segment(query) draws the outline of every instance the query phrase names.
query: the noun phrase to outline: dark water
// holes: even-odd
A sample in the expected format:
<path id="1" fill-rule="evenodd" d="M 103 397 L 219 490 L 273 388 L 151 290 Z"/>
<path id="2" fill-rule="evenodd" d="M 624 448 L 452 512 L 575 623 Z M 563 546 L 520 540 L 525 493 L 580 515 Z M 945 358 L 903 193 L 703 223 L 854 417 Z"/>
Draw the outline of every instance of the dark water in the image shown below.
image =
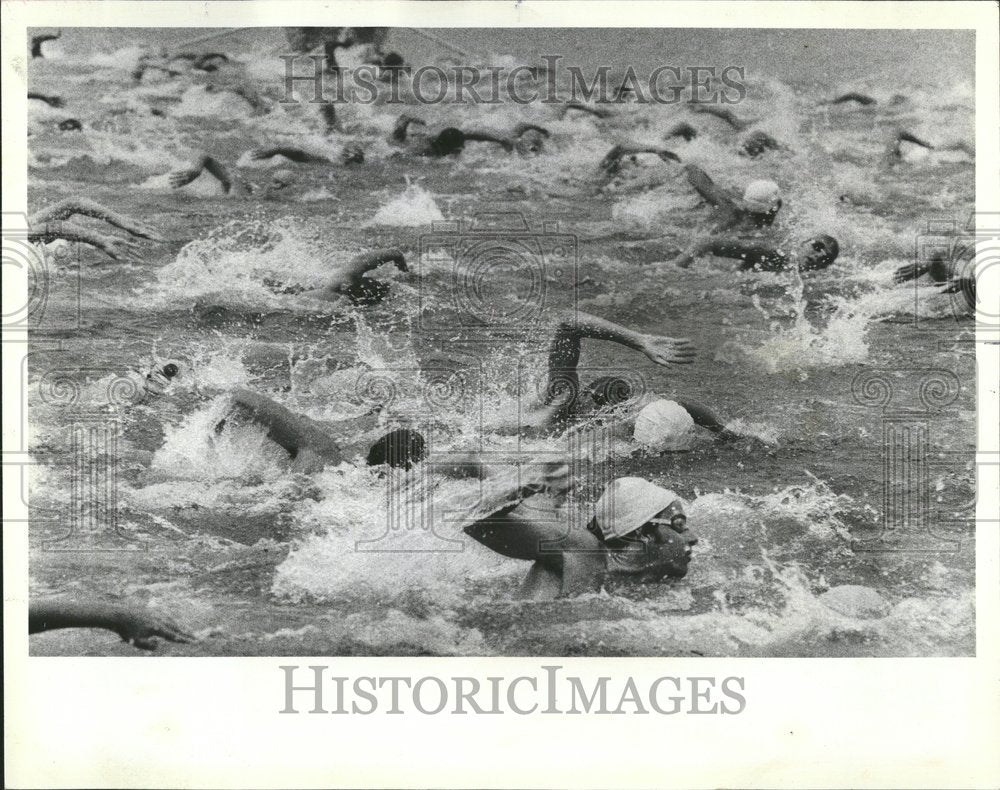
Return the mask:
<path id="1" fill-rule="evenodd" d="M 775 36 L 729 42 L 737 53 L 756 53 L 761 72 L 737 113 L 781 140 L 789 149 L 755 161 L 737 155 L 738 135 L 716 120 L 674 107 L 625 106 L 617 119 L 557 118 L 550 107 L 438 107 L 436 120 L 501 127 L 532 119 L 554 132 L 545 153 L 531 160 L 475 145 L 456 162 L 393 158 L 385 139 L 398 107 L 345 107 L 344 132 L 325 139 L 315 107 L 279 107 L 259 116 L 233 95 L 208 93 L 188 77 L 135 86 L 128 75 L 139 49 L 69 31 L 49 61 L 31 61 L 31 89 L 63 95 L 65 110 L 32 107 L 28 195 L 33 210 L 70 195 L 86 196 L 155 227 L 166 242 L 144 244 L 139 262 L 119 264 L 88 248 L 66 272 L 81 277 L 81 328 L 61 334 L 62 350 L 49 351 L 39 335 L 30 361 L 33 442 L 41 464 L 32 484 L 31 594 L 128 595 L 169 613 L 201 636 L 198 645 L 161 647 L 164 654 L 459 654 L 954 655 L 974 651 L 974 541 L 967 508 L 974 495 L 974 364 L 970 322 L 931 288 L 891 284 L 930 220 L 964 221 L 973 204 L 973 167 L 963 154 L 910 152 L 891 169 L 882 157 L 891 131 L 902 126 L 939 144 L 972 135 L 972 90 L 960 57 L 948 61 L 959 75 L 937 88 L 916 65 L 884 77 L 816 73 L 815 60 L 776 54 Z M 479 422 L 531 387 L 544 363 L 545 337 L 463 327 L 464 318 L 501 299 L 539 296 L 540 314 L 572 306 L 647 333 L 692 337 L 700 358 L 688 368 L 659 368 L 637 353 L 600 341 L 584 346 L 582 378 L 626 373 L 651 391 L 708 403 L 747 439 L 724 445 L 703 437 L 688 451 L 645 457 L 632 444 L 612 448 L 615 474 L 642 475 L 681 494 L 700 539 L 688 578 L 670 585 L 613 586 L 598 594 L 539 604 L 511 600 L 526 567 L 467 541 L 428 553 L 423 530 L 391 534 L 375 551 L 358 551 L 357 541 L 378 539 L 386 529 L 386 482 L 357 464 L 300 477 L 261 432 L 246 427 L 209 439 L 231 386 L 250 386 L 317 420 L 345 420 L 369 409 L 373 374 L 387 370 L 397 390 L 389 415 L 437 418 L 441 449 L 506 446 Z M 812 277 L 734 273 L 730 261 L 705 259 L 686 271 L 663 262 L 708 229 L 708 217 L 675 169 L 643 156 L 601 193 L 591 188 L 596 163 L 618 139 L 658 141 L 667 123 L 689 119 L 702 134 L 673 148 L 733 189 L 765 176 L 781 185 L 785 202 L 775 234 L 793 242 L 823 231 L 838 237 L 843 252 L 833 268 Z M 455 286 L 456 261 L 432 253 L 431 221 L 472 218 L 489 211 L 521 217 L 542 240 L 568 233 L 576 261 L 532 290 L 516 262 L 492 268 L 471 293 Z M 74 506 L 66 459 L 73 449 L 67 423 L 85 410 L 118 422 L 118 526 L 128 538 L 101 552 L 47 543 L 65 532 L 65 521 L 44 516 Z M 163 177 L 205 148 L 262 184 L 274 168 L 250 162 L 245 151 L 277 139 L 332 152 L 351 141 L 367 149 L 366 164 L 357 168 L 283 164 L 298 176 L 294 188 L 271 199 L 228 198 L 208 178 L 172 192 Z M 390 244 L 404 248 L 413 273 L 379 272 L 392 281 L 392 297 L 373 309 L 339 311 L 264 283 L 311 288 L 322 283 L 331 267 L 359 252 Z M 884 430 L 900 414 L 929 431 L 931 514 L 879 536 L 884 517 L 897 524 L 906 482 L 883 498 Z M 102 407 L 116 377 L 139 383 L 152 364 L 177 360 L 183 372 L 168 395 L 144 405 Z M 134 650 L 96 632 L 59 632 L 32 637 L 38 654 L 133 654 Z M 888 602 L 884 618 L 857 619 L 831 611 L 818 597 L 831 586 L 868 585 Z M 261 49 L 241 52 L 255 83 L 276 92 L 280 66 Z M 818 100 L 842 88 L 868 90 L 880 100 L 874 108 L 818 108 Z M 477 497 L 474 484 L 433 481 L 435 501 L 457 507 Z M 69 370 L 80 389 L 73 405 L 54 402 L 50 388 L 58 370 Z M 71 288 L 51 293 L 45 320 L 70 320 L 76 307 Z M 872 378 L 888 382 L 894 395 L 886 410 L 866 398 Z M 919 394 L 927 379 L 945 382 L 928 409 Z M 60 133 L 54 123 L 72 113 L 87 131 Z M 457 525 L 439 517 L 434 529 L 457 540 Z M 889 57 L 870 41 L 860 51 L 879 61 Z"/>

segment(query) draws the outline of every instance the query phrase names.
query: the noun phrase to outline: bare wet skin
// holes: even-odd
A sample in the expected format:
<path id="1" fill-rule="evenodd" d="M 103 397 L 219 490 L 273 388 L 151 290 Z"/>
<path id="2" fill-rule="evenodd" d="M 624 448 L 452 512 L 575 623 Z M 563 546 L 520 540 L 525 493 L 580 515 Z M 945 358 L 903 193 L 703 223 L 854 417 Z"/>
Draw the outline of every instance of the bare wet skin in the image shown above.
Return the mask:
<path id="1" fill-rule="evenodd" d="M 233 161 L 271 134 L 269 116 L 140 118 L 98 104 L 79 115 L 86 130 L 71 134 L 43 125 L 30 140 L 29 205 L 34 210 L 70 195 L 85 196 L 154 226 L 167 242 L 144 245 L 140 262 L 122 265 L 86 248 L 67 272 L 81 277 L 82 329 L 61 334 L 65 350 L 54 351 L 37 336 L 31 359 L 33 444 L 42 466 L 32 481 L 31 594 L 128 595 L 168 612 L 201 638 L 194 644 L 161 646 L 162 655 L 298 654 L 967 655 L 974 650 L 974 537 L 967 508 L 974 497 L 974 362 L 970 319 L 954 317 L 946 297 L 892 282 L 892 270 L 911 257 L 914 237 L 935 216 L 963 219 L 972 206 L 973 168 L 966 162 L 935 158 L 885 170 L 880 159 L 888 130 L 920 120 L 905 109 L 816 113 L 814 95 L 791 86 L 795 119 L 781 117 L 787 151 L 754 161 L 737 155 L 731 132 L 692 116 L 702 135 L 673 149 L 734 187 L 765 175 L 783 186 L 785 204 L 776 229 L 796 243 L 822 232 L 838 237 L 842 255 L 831 269 L 809 275 L 737 273 L 732 261 L 704 258 L 685 270 L 664 263 L 711 220 L 669 163 L 641 158 L 599 195 L 574 181 L 595 169 L 612 135 L 587 117 L 549 123 L 553 136 L 535 159 L 473 145 L 458 160 L 389 159 L 377 122 L 344 111 L 346 132 L 333 140 L 374 148 L 357 167 L 294 165 L 297 183 L 278 200 L 239 200 L 212 194 L 209 184 L 175 192 L 151 182 L 197 147 L 231 152 Z M 463 537 L 444 505 L 434 505 L 440 541 L 401 553 L 418 534 L 386 533 L 385 494 L 391 482 L 356 464 L 308 476 L 294 474 L 285 454 L 249 425 L 210 445 L 205 437 L 229 389 L 247 386 L 332 427 L 371 408 L 359 380 L 376 368 L 395 370 L 398 410 L 432 415 L 438 450 L 512 447 L 515 439 L 479 429 L 480 420 L 515 406 L 520 370 L 528 396 L 545 364 L 546 337 L 535 327 L 554 310 L 576 307 L 645 333 L 691 338 L 700 352 L 694 365 L 659 368 L 641 354 L 599 341 L 584 343 L 580 380 L 629 372 L 653 392 L 708 404 L 745 437 L 725 443 L 704 435 L 689 451 L 646 456 L 619 447 L 612 472 L 650 479 L 679 493 L 699 539 L 686 577 L 653 584 L 610 578 L 603 592 L 538 604 L 514 600 L 528 564 L 503 558 Z M 52 551 L 66 527 L 49 509 L 69 507 L 67 408 L 42 401 L 38 384 L 57 367 L 91 371 L 77 404 L 98 407 L 105 377 L 146 371 L 153 360 L 177 359 L 182 373 L 163 400 L 114 412 L 119 419 L 119 520 L 129 551 Z M 528 286 L 519 265 L 495 266 L 483 292 L 537 300 L 515 333 L 484 326 L 482 304 L 455 290 L 454 267 L 421 258 L 421 237 L 430 231 L 429 200 L 448 220 L 505 211 L 576 237 L 578 254 L 570 269 L 542 272 L 541 291 Z M 878 375 L 893 385 L 892 411 L 921 410 L 930 448 L 928 520 L 884 532 L 883 449 L 887 412 L 856 397 L 858 377 Z M 378 272 L 392 282 L 389 297 L 377 306 L 332 311 L 281 289 L 317 286 L 326 268 L 367 249 L 402 247 L 414 273 Z M 143 106 L 151 90 L 129 86 L 126 70 L 54 59 L 32 73 L 33 89 L 58 88 L 69 105 L 96 89 Z M 34 654 L 134 655 L 111 634 L 63 631 L 31 637 Z M 891 606 L 883 619 L 849 619 L 818 602 L 821 592 L 844 583 L 874 588 Z M 930 370 L 953 372 L 960 389 L 924 409 L 919 388 Z M 683 111 L 641 108 L 618 124 L 639 135 Z M 970 115 L 953 97 L 922 87 L 922 113 Z M 428 481 L 449 507 L 477 495 L 474 483 Z M 399 196 L 413 227 L 365 223 Z M 75 310 L 69 291 L 55 289 L 45 315 L 55 323 Z M 756 117 L 780 110 L 763 85 L 751 97 Z M 303 111 L 287 123 L 319 137 L 321 119 Z M 600 493 L 599 473 L 574 492 L 584 507 Z M 913 322 L 914 294 L 933 303 Z M 438 381 L 430 401 L 417 384 Z"/>

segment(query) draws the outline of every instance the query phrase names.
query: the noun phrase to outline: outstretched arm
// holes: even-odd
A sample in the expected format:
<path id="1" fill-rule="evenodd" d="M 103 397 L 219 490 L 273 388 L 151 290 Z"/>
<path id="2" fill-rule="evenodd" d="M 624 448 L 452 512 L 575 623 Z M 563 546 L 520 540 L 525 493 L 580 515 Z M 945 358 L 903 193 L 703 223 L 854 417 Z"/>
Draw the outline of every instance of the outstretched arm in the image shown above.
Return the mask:
<path id="1" fill-rule="evenodd" d="M 61 30 L 55 34 L 45 34 L 31 37 L 31 54 L 33 58 L 39 58 L 44 57 L 41 48 L 42 44 L 46 42 L 59 39 L 61 36 Z"/>
<path id="2" fill-rule="evenodd" d="M 724 208 L 737 213 L 740 208 L 738 199 L 716 184 L 703 169 L 695 165 L 687 165 L 683 168 L 690 184 L 704 201 L 714 207 Z"/>
<path id="3" fill-rule="evenodd" d="M 350 260 L 322 290 L 318 297 L 332 300 L 338 298 L 345 290 L 357 285 L 366 273 L 386 263 L 393 263 L 400 271 L 407 272 L 408 268 L 402 251 L 396 248 L 390 248 L 361 254 Z"/>
<path id="4" fill-rule="evenodd" d="M 307 417 L 296 414 L 270 398 L 246 389 L 238 388 L 231 395 L 231 414 L 247 419 L 268 429 L 267 437 L 286 450 L 294 458 L 297 471 L 310 472 L 319 469 L 326 463 L 339 464 L 343 458 L 339 444 L 331 437 L 324 427 Z M 217 434 L 223 431 L 228 419 L 223 419 L 214 427 Z"/>
<path id="5" fill-rule="evenodd" d="M 480 130 L 475 129 L 462 132 L 466 141 L 473 141 L 490 142 L 498 144 L 506 151 L 513 151 L 513 143 L 508 139 L 494 132 L 486 130 Z"/>
<path id="6" fill-rule="evenodd" d="M 51 96 L 31 91 L 27 92 L 27 100 L 35 99 L 43 102 L 54 108 L 60 108 L 64 106 L 64 100 L 60 97 L 55 95 Z"/>
<path id="7" fill-rule="evenodd" d="M 101 250 L 114 260 L 120 260 L 137 257 L 138 249 L 135 243 L 123 238 L 112 236 L 104 236 L 87 228 L 65 221 L 53 221 L 33 225 L 28 233 L 29 240 L 39 242 L 51 242 L 59 239 L 83 243 Z"/>
<path id="8" fill-rule="evenodd" d="M 749 269 L 760 268 L 768 270 L 779 270 L 787 264 L 787 258 L 781 251 L 770 245 L 756 242 L 747 242 L 737 238 L 709 238 L 698 242 L 669 262 L 686 269 L 697 258 L 707 254 L 741 260 L 741 269 Z"/>
<path id="9" fill-rule="evenodd" d="M 76 215 L 87 216 L 102 220 L 137 237 L 159 241 L 164 240 L 154 232 L 135 221 L 104 206 L 93 201 L 81 198 L 67 198 L 47 208 L 35 213 L 31 218 L 31 223 L 45 223 L 53 221 L 66 220 Z"/>
<path id="10" fill-rule="evenodd" d="M 145 608 L 137 605 L 108 602 L 85 602 L 61 600 L 46 600 L 29 603 L 29 634 L 64 628 L 100 628 L 115 632 L 124 640 L 140 648 L 150 650 L 155 649 L 158 639 L 165 639 L 176 642 L 192 642 L 195 638 L 165 617 L 157 615 Z"/>
<path id="11" fill-rule="evenodd" d="M 691 112 L 702 114 L 710 114 L 724 121 L 737 131 L 741 131 L 751 125 L 751 122 L 743 120 L 735 116 L 731 110 L 711 104 L 701 104 L 692 102 L 689 106 Z"/>
<path id="12" fill-rule="evenodd" d="M 583 338 L 609 340 L 641 352 L 659 365 L 678 364 L 689 364 L 694 361 L 695 350 L 689 339 L 642 334 L 615 323 L 581 312 L 566 312 L 557 323 L 548 356 L 548 383 L 544 399 L 545 404 L 561 403 L 568 397 L 572 397 L 580 389 L 577 370 Z"/>
<path id="13" fill-rule="evenodd" d="M 627 144 L 616 144 L 605 156 L 599 164 L 600 170 L 612 175 L 620 170 L 622 157 L 643 153 L 649 153 L 656 154 L 662 160 L 680 162 L 680 158 L 674 153 L 668 149 L 650 146 Z"/>
<path id="14" fill-rule="evenodd" d="M 206 171 L 218 180 L 227 194 L 232 190 L 233 180 L 225 166 L 213 157 L 203 153 L 190 168 L 169 173 L 169 184 L 176 189 L 191 183 Z"/>
<path id="15" fill-rule="evenodd" d="M 664 135 L 664 139 L 669 139 L 673 137 L 681 137 L 687 141 L 697 137 L 697 130 L 689 123 L 682 121 L 670 127 Z"/>
<path id="16" fill-rule="evenodd" d="M 593 107 L 574 101 L 570 101 L 565 104 L 562 114 L 563 118 L 569 110 L 576 110 L 590 114 L 602 119 L 610 117 L 611 112 L 603 108 Z"/>
<path id="17" fill-rule="evenodd" d="M 285 145 L 256 149 L 250 153 L 250 159 L 259 161 L 280 155 L 298 163 L 330 163 L 331 160 L 325 156 L 312 153 L 296 146 Z"/>
<path id="18" fill-rule="evenodd" d="M 873 105 L 877 103 L 877 100 L 870 96 L 854 92 L 848 92 L 833 99 L 828 103 L 835 105 L 850 102 L 855 102 L 863 106 Z"/>
<path id="19" fill-rule="evenodd" d="M 902 157 L 901 144 L 907 142 L 920 146 L 929 150 L 933 150 L 935 146 L 923 140 L 910 132 L 906 130 L 897 130 L 894 137 L 890 141 L 887 148 L 887 156 L 892 160 L 898 159 Z"/>

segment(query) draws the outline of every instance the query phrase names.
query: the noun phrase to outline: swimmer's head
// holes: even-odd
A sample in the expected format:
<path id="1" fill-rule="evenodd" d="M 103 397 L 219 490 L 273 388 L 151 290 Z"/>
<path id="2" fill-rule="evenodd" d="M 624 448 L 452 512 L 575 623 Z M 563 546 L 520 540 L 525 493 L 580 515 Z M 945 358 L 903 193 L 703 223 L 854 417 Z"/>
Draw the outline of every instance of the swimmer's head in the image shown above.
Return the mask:
<path id="1" fill-rule="evenodd" d="M 831 265 L 839 255 L 839 245 L 836 239 L 831 236 L 823 234 L 812 238 L 803 243 L 800 249 L 799 269 L 804 271 L 824 269 Z"/>
<path id="2" fill-rule="evenodd" d="M 344 147 L 340 154 L 341 161 L 345 164 L 362 164 L 365 160 L 364 153 L 360 146 L 353 144 L 349 144 Z"/>
<path id="3" fill-rule="evenodd" d="M 753 181 L 747 186 L 742 199 L 754 213 L 763 214 L 776 214 L 782 203 L 779 186 L 773 181 L 761 179 Z"/>
<path id="4" fill-rule="evenodd" d="M 448 127 L 439 132 L 432 140 L 430 144 L 431 150 L 433 154 L 438 156 L 454 154 L 459 152 L 464 148 L 465 138 L 464 133 L 459 129 L 452 127 Z"/>
<path id="5" fill-rule="evenodd" d="M 175 363 L 171 362 L 164 365 L 162 369 L 162 373 L 166 378 L 171 379 L 176 376 L 179 372 L 179 366 Z"/>
<path id="6" fill-rule="evenodd" d="M 389 432 L 374 443 L 368 453 L 366 461 L 369 466 L 376 466 L 387 464 L 391 467 L 409 469 L 415 464 L 423 460 L 426 455 L 426 444 L 423 436 L 414 430 L 401 428 Z"/>
<path id="7" fill-rule="evenodd" d="M 590 528 L 609 550 L 608 567 L 613 573 L 661 578 L 665 575 L 679 578 L 686 576 L 696 538 L 688 528 L 683 503 L 675 493 L 641 478 L 626 477 L 617 479 L 608 485 L 595 507 L 595 513 Z"/>
<path id="8" fill-rule="evenodd" d="M 633 396 L 632 388 L 629 382 L 621 377 L 611 376 L 603 376 L 592 382 L 587 389 L 597 407 L 612 406 L 630 400 Z"/>

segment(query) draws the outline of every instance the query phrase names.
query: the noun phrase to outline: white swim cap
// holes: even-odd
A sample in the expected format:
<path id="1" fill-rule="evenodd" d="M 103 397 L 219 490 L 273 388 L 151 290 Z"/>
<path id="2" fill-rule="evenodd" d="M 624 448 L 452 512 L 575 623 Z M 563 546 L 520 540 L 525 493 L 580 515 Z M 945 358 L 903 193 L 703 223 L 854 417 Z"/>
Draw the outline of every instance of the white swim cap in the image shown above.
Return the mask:
<path id="1" fill-rule="evenodd" d="M 688 448 L 693 438 L 694 421 L 688 412 L 679 404 L 671 400 L 659 399 L 645 406 L 638 414 L 635 421 L 633 436 L 636 442 L 656 451 L 680 450 Z"/>
<path id="2" fill-rule="evenodd" d="M 640 527 L 680 498 L 674 492 L 660 487 L 642 478 L 624 477 L 611 481 L 596 504 L 594 520 L 604 539 L 626 536 Z"/>
<path id="3" fill-rule="evenodd" d="M 744 202 L 750 204 L 752 209 L 764 212 L 773 210 L 780 201 L 780 189 L 774 181 L 761 179 L 751 182 L 746 188 L 743 198 Z"/>

